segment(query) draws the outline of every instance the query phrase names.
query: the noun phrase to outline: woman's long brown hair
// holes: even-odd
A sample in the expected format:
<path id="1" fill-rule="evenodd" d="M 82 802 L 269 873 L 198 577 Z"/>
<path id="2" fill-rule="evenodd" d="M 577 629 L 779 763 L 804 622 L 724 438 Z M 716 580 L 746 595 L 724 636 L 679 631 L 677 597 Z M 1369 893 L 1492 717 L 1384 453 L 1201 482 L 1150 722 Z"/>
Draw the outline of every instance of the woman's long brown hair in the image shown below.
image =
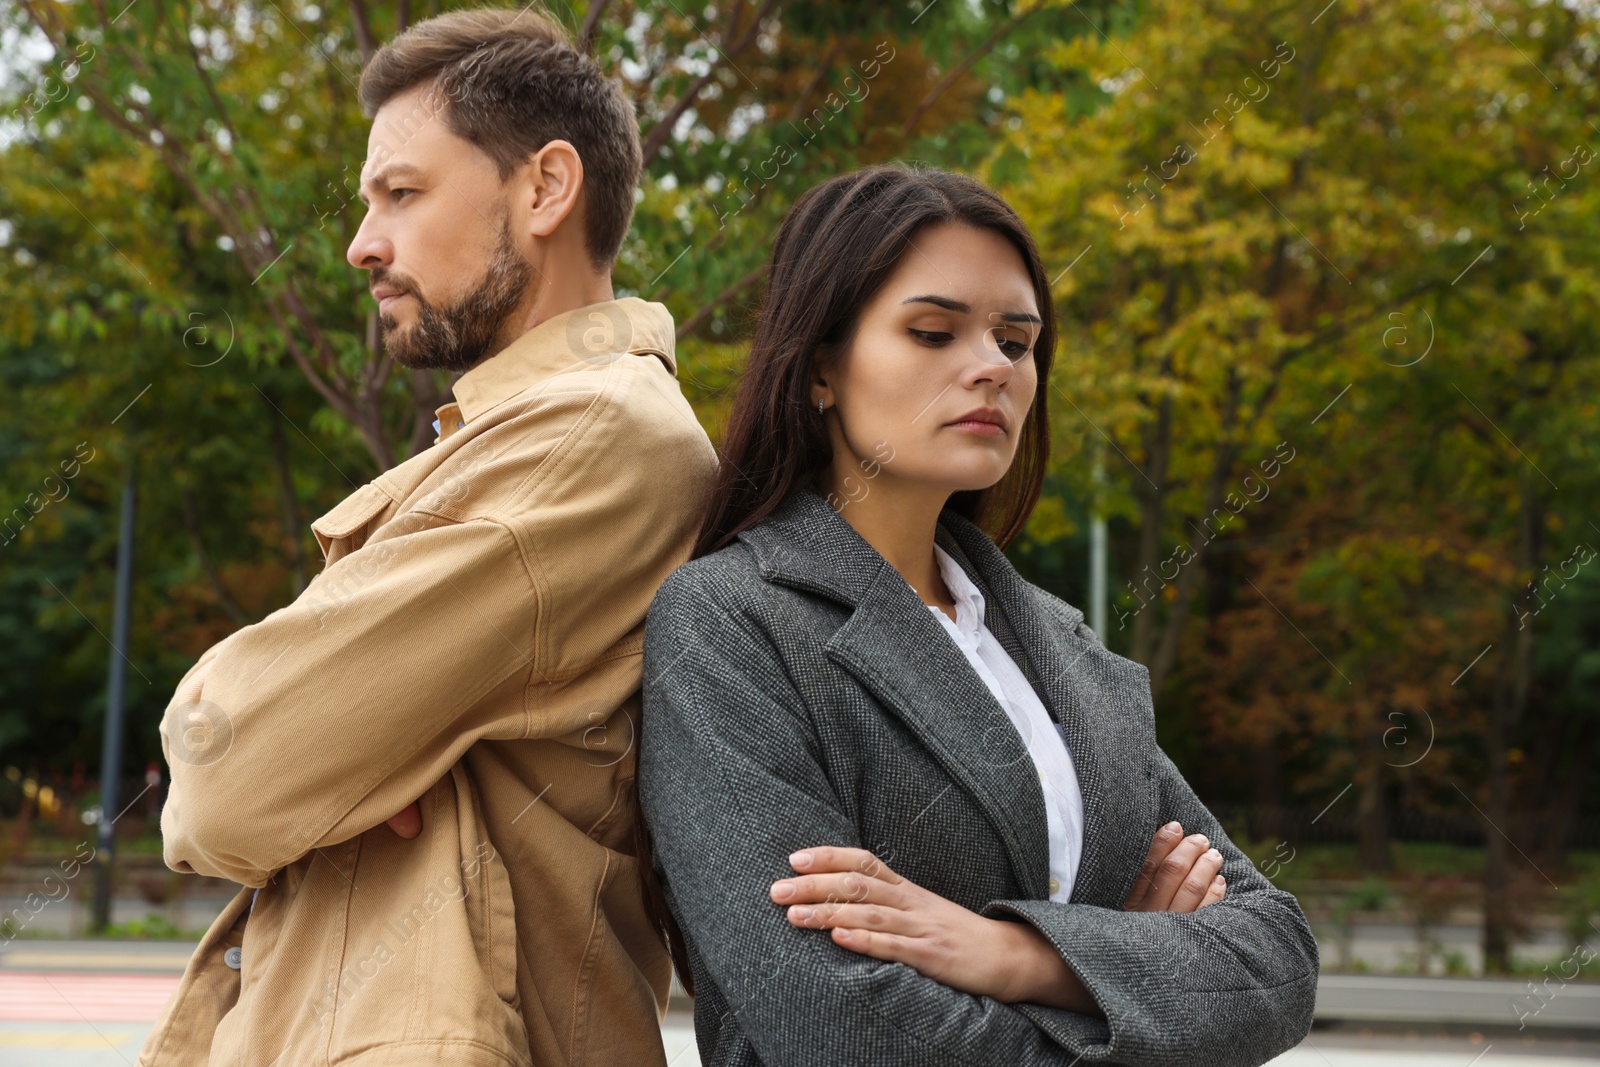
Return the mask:
<path id="1" fill-rule="evenodd" d="M 954 492 L 945 506 L 981 526 L 1002 549 L 1022 530 L 1041 493 L 1050 449 L 1047 399 L 1057 331 L 1049 280 L 1030 232 L 1007 203 L 971 177 L 889 163 L 841 175 L 809 190 L 796 202 L 779 227 L 769 268 L 766 292 L 751 348 L 725 431 L 717 479 L 691 559 L 726 547 L 738 533 L 760 523 L 798 488 L 812 487 L 834 458 L 825 425 L 809 398 L 815 363 L 848 347 L 864 308 L 886 282 L 922 228 L 942 223 L 960 223 L 997 232 L 1015 247 L 1030 276 L 1042 322 L 1033 350 L 1039 384 L 1012 464 L 1000 481 L 986 489 Z M 684 942 L 653 869 L 649 830 L 640 811 L 636 811 L 636 847 L 647 912 L 667 943 L 681 983 L 692 996 L 694 990 Z"/>

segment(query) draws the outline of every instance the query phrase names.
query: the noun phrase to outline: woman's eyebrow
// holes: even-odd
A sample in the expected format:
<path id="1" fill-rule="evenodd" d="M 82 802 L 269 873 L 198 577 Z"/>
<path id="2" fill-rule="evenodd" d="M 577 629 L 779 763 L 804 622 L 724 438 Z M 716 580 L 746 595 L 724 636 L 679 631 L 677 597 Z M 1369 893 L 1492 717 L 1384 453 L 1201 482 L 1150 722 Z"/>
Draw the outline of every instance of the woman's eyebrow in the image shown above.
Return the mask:
<path id="1" fill-rule="evenodd" d="M 901 304 L 918 303 L 929 303 L 947 310 L 963 313 L 970 313 L 972 309 L 967 303 L 950 298 L 932 294 L 923 294 L 906 298 Z M 997 317 L 1003 321 L 1012 322 L 1026 322 L 1043 325 L 1039 316 L 1030 312 L 1014 312 L 998 313 Z"/>
<path id="2" fill-rule="evenodd" d="M 920 303 L 929 303 L 947 310 L 963 313 L 968 313 L 972 310 L 970 306 L 964 302 L 941 296 L 930 294 L 907 297 L 901 304 Z"/>

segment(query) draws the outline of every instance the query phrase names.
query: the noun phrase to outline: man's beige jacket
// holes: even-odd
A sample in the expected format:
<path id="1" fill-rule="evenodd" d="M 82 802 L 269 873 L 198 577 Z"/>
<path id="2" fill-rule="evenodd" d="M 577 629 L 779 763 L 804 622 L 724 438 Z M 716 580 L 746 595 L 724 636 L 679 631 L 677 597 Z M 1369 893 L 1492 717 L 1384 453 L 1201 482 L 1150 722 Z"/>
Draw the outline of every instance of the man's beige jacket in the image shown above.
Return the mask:
<path id="1" fill-rule="evenodd" d="M 160 822 L 171 869 L 232 879 L 243 887 L 209 929 L 141 1053 L 138 1067 L 662 1065 L 660 1025 L 668 994 L 671 962 L 644 914 L 631 844 L 644 619 L 656 587 L 688 556 L 715 471 L 715 451 L 677 385 L 673 320 L 661 304 L 623 297 L 552 317 L 458 379 L 433 446 L 361 487 L 312 524 L 327 565 L 296 601 L 210 647 L 182 680 L 160 727 L 172 785 Z M 418 797 L 424 826 L 417 839 L 401 839 L 384 822 Z"/>

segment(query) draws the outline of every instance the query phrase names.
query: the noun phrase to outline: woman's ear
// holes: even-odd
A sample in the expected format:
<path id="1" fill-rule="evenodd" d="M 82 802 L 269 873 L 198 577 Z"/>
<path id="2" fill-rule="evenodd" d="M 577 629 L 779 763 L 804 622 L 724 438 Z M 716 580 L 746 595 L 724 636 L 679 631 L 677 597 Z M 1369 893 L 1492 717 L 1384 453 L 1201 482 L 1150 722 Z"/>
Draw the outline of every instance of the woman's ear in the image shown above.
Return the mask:
<path id="1" fill-rule="evenodd" d="M 832 346 L 819 345 L 813 360 L 808 388 L 811 408 L 815 409 L 819 400 L 823 400 L 829 407 L 835 403 L 835 392 L 833 387 L 834 367 L 837 355 Z"/>
<path id="2" fill-rule="evenodd" d="M 837 394 L 827 383 L 814 383 L 810 391 L 810 406 L 814 413 L 821 414 L 837 405 Z"/>

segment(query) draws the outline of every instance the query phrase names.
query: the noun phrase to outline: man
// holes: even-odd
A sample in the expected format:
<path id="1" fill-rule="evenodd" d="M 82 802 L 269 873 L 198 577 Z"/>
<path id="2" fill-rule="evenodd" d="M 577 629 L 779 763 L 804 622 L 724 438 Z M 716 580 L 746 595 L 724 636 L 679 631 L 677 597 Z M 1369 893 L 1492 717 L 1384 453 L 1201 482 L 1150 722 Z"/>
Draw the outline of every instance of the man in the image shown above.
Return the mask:
<path id="1" fill-rule="evenodd" d="M 346 257 L 369 275 L 389 355 L 404 367 L 461 370 L 452 401 L 439 409 L 435 445 L 364 485 L 313 524 L 327 566 L 295 602 L 211 647 L 183 679 L 160 728 L 173 783 L 162 818 L 165 858 L 172 869 L 233 879 L 244 887 L 209 929 L 141 1054 L 140 1066 L 364 1064 L 658 1064 L 671 964 L 643 909 L 633 854 L 635 749 L 644 611 L 663 578 L 687 557 L 717 461 L 676 381 L 673 320 L 661 304 L 613 296 L 609 272 L 630 221 L 641 156 L 632 108 L 555 23 L 533 10 L 450 13 L 418 24 L 376 55 L 363 73 L 359 96 L 373 120 L 361 194 L 369 209 Z"/>

